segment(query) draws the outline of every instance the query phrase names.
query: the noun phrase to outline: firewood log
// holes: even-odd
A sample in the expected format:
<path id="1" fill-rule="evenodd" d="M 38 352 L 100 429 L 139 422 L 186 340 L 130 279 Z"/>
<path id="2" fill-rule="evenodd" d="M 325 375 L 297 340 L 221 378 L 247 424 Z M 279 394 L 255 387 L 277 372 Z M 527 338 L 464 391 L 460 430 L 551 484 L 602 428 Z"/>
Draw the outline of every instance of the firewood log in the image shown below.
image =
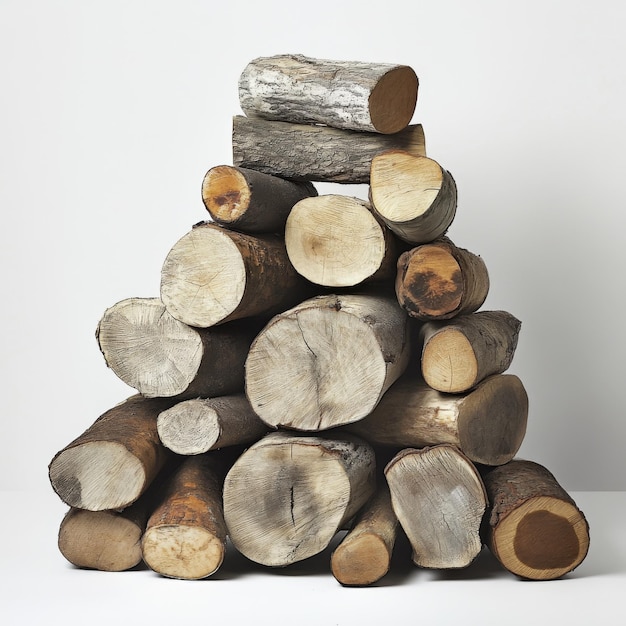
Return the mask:
<path id="1" fill-rule="evenodd" d="M 520 379 L 512 374 L 500 374 L 491 376 L 481 382 L 472 390 L 463 394 L 445 394 L 431 388 L 408 371 L 404 376 L 390 387 L 372 412 L 366 418 L 344 427 L 376 444 L 400 447 L 423 447 L 446 443 L 455 445 L 473 462 L 488 465 L 501 465 L 511 460 L 519 449 L 525 436 L 528 414 L 528 396 Z"/>
<path id="2" fill-rule="evenodd" d="M 331 555 L 331 571 L 337 581 L 346 586 L 362 586 L 374 584 L 386 575 L 390 568 L 392 554 L 398 530 L 398 520 L 392 507 L 389 489 L 386 481 L 382 480 L 378 484 L 376 492 L 358 513 L 351 528 Z"/>
<path id="3" fill-rule="evenodd" d="M 300 199 L 317 196 L 317 190 L 310 181 L 293 181 L 249 169 L 225 165 L 212 167 L 205 175 L 202 185 L 202 196 L 205 207 L 214 221 L 230 229 L 252 234 L 278 232 L 284 231 L 285 223 L 291 209 Z"/>
<path id="4" fill-rule="evenodd" d="M 203 579 L 215 573 L 222 564 L 226 548 L 227 531 L 223 514 L 222 492 L 223 480 L 226 469 L 223 458 L 213 453 L 186 457 L 172 476 L 162 496 L 162 500 L 150 517 L 141 543 L 144 562 L 154 571 L 166 577 L 184 579 Z"/>
<path id="5" fill-rule="evenodd" d="M 164 262 L 161 274 L 161 299 L 169 313 L 175 318 L 191 326 L 206 328 L 229 321 L 278 312 L 292 306 L 311 294 L 310 284 L 297 273 L 289 261 L 282 236 L 268 234 L 253 236 L 229 230 L 213 223 L 206 222 L 197 225 L 174 244 Z"/>
<path id="6" fill-rule="evenodd" d="M 377 295 L 346 294 L 319 296 L 305 301 L 273 318 L 254 340 L 246 360 L 245 389 L 254 410 L 268 426 L 307 431 L 318 431 L 359 420 L 370 413 L 388 388 L 406 369 L 410 353 L 409 328 L 408 319 L 393 297 Z"/>
<path id="7" fill-rule="evenodd" d="M 450 239 L 444 237 L 431 243 L 420 245 L 402 253 L 398 259 L 395 288 L 398 301 L 409 315 L 419 320 L 448 319 L 461 314 L 474 312 L 482 306 L 489 292 L 490 283 L 487 268 L 481 257 L 455 245 Z"/>
<path id="8" fill-rule="evenodd" d="M 368 443 L 356 437 L 341 435 L 329 438 L 278 431 L 270 433 L 247 449 L 235 462 L 226 476 L 223 493 L 224 515 L 230 538 L 236 549 L 252 561 L 271 567 L 284 567 L 320 553 L 327 547 L 337 532 L 349 521 L 375 492 L 375 453 Z"/>
<path id="9" fill-rule="evenodd" d="M 333 194 L 327 194 L 302 200 L 295 204 L 286 222 L 285 239 L 288 256 L 297 272 L 313 283 L 327 287 L 350 287 L 366 282 L 388 280 L 395 277 L 397 256 L 395 239 L 391 232 L 372 212 L 368 202 L 355 197 Z"/>
<path id="10" fill-rule="evenodd" d="M 414 563 L 421 567 L 436 569 L 454 569 L 468 567 L 482 550 L 481 525 L 487 505 L 487 498 L 480 474 L 472 462 L 455 447 L 446 443 L 437 446 L 418 449 L 406 449 L 399 452 L 385 468 L 385 475 L 389 485 L 393 509 L 411 544 Z"/>
<path id="11" fill-rule="evenodd" d="M 246 66 L 239 78 L 239 97 L 241 108 L 247 115 L 302 124 L 322 124 L 340 128 L 389 134 L 399 132 L 409 124 L 415 109 L 418 92 L 418 79 L 413 69 L 404 65 L 318 59 L 292 54 L 256 58 Z"/>
<path id="12" fill-rule="evenodd" d="M 489 499 L 489 508 L 484 531 L 486 543 L 492 553 L 505 569 L 522 578 L 533 580 L 549 580 L 561 577 L 577 568 L 587 555 L 590 540 L 588 523 L 583 513 L 549 470 L 538 463 L 520 459 L 516 459 L 496 468 L 485 468 L 483 479 Z"/>
<path id="13" fill-rule="evenodd" d="M 211 398 L 195 398 L 180 402 L 159 414 L 157 421 L 157 428 L 161 442 L 169 449 L 180 455 L 194 455 L 229 446 L 248 444 L 261 438 L 268 430 L 267 425 L 256 415 L 244 393 L 235 394 Z"/>
<path id="14" fill-rule="evenodd" d="M 126 508 L 137 500 L 151 484 L 172 453 L 163 446 L 159 439 L 156 424 L 158 414 L 173 405 L 173 400 L 164 398 L 147 398 L 137 394 L 108 410 L 78 437 L 55 455 L 49 466 L 49 479 L 55 492 L 68 506 L 93 511 Z"/>
<path id="15" fill-rule="evenodd" d="M 471 314 L 458 316 L 451 320 L 426 322 L 421 327 L 419 340 L 422 346 L 421 355 L 421 372 L 426 383 L 436 390 L 448 393 L 462 393 L 474 387 L 489 375 L 502 373 L 508 369 L 513 359 L 522 322 L 506 311 L 479 311 Z"/>
<path id="16" fill-rule="evenodd" d="M 393 148 L 404 150 L 415 155 L 425 155 L 425 139 L 422 125 L 416 124 L 392 135 L 338 129 L 325 126 L 300 124 L 278 121 L 271 121 L 243 116 L 235 116 L 233 120 L 232 141 L 233 165 L 255 170 L 289 179 L 353 184 L 369 183 L 371 162 L 378 152 Z"/>
<path id="17" fill-rule="evenodd" d="M 97 327 L 96 338 L 107 365 L 123 381 L 147 397 L 174 397 L 181 399 L 199 396 L 221 395 L 243 390 L 244 382 L 244 365 L 251 342 L 263 325 L 241 320 L 210 328 L 194 328 L 172 317 L 159 298 L 130 298 L 119 302 L 106 310 Z"/>
<path id="18" fill-rule="evenodd" d="M 456 184 L 451 174 L 436 161 L 425 156 L 417 156 L 402 150 L 387 150 L 374 156 L 371 165 L 369 197 L 373 208 L 392 231 L 400 238 L 411 244 L 421 244 L 430 242 L 444 235 L 454 220 L 457 206 L 457 191 Z"/>

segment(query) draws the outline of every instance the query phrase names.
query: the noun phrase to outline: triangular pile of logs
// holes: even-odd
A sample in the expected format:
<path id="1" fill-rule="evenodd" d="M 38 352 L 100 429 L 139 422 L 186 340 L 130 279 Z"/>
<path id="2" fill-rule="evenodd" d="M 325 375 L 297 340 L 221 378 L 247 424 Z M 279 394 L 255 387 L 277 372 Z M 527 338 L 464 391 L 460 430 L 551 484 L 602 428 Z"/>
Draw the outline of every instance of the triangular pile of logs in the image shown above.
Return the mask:
<path id="1" fill-rule="evenodd" d="M 108 367 L 138 393 L 106 412 L 51 460 L 48 473 L 55 492 L 70 508 L 59 529 L 59 549 L 75 566 L 119 571 L 140 563 L 165 576 L 187 579 L 207 578 L 220 567 L 228 545 L 256 563 L 272 567 L 286 566 L 319 554 L 343 531 L 328 568 L 342 585 L 372 585 L 387 573 L 398 532 L 407 536 L 415 565 L 438 570 L 469 567 L 486 544 L 505 569 L 524 579 L 554 579 L 574 570 L 588 554 L 589 530 L 584 515 L 546 467 L 515 458 L 526 432 L 529 399 L 519 377 L 506 373 L 514 356 L 521 322 L 506 311 L 480 311 L 489 290 L 488 271 L 481 257 L 455 245 L 446 235 L 457 210 L 457 189 L 452 175 L 426 154 L 422 125 L 412 123 L 419 82 L 413 69 L 401 65 L 330 61 L 287 55 L 253 59 L 239 77 L 242 112 L 233 122 L 233 164 L 211 167 L 202 183 L 202 197 L 211 219 L 197 224 L 173 245 L 162 266 L 160 297 L 126 299 L 106 310 L 97 327 L 97 341 Z M 318 192 L 313 182 L 367 184 L 369 200 Z"/>

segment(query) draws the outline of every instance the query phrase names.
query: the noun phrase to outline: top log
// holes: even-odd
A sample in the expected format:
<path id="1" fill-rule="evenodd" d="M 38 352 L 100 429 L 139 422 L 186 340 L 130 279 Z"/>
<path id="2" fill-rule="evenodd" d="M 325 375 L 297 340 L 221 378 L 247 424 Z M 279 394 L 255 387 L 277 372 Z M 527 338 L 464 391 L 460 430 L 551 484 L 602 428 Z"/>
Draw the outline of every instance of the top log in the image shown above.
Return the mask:
<path id="1" fill-rule="evenodd" d="M 242 109 L 247 116 L 257 116 L 265 119 L 303 124 L 322 124 L 336 128 L 390 134 L 400 131 L 408 125 L 414 113 L 418 90 L 418 79 L 413 69 L 404 65 L 316 59 L 300 55 L 287 54 L 254 59 L 246 66 L 239 79 L 239 98 Z"/>

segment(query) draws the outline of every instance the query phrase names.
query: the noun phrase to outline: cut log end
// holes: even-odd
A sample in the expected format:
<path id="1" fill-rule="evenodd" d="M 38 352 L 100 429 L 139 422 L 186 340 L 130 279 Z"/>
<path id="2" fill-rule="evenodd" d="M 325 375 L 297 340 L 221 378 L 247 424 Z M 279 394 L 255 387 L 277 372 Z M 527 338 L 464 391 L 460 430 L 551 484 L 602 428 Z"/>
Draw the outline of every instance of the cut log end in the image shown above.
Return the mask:
<path id="1" fill-rule="evenodd" d="M 244 175 L 235 167 L 225 165 L 214 167 L 208 171 L 203 180 L 202 189 L 202 197 L 206 208 L 214 220 L 222 224 L 236 223 L 249 207 L 251 196 L 251 191 Z"/>
<path id="2" fill-rule="evenodd" d="M 334 551 L 331 558 L 331 571 L 339 583 L 346 586 L 364 586 L 373 584 L 386 575 L 390 567 L 390 558 L 389 547 L 379 535 L 374 533 L 363 533 L 353 541 L 341 543 Z"/>
<path id="3" fill-rule="evenodd" d="M 157 421 L 157 429 L 161 442 L 174 453 L 181 455 L 195 455 L 210 451 L 219 438 L 221 429 L 217 413 L 201 399 L 189 399 L 174 406 L 159 414 Z"/>
<path id="4" fill-rule="evenodd" d="M 407 66 L 398 66 L 383 75 L 372 91 L 369 98 L 369 109 L 371 122 L 377 133 L 390 134 L 401 131 L 409 124 L 414 113 L 418 95 L 418 79 L 413 69 Z"/>

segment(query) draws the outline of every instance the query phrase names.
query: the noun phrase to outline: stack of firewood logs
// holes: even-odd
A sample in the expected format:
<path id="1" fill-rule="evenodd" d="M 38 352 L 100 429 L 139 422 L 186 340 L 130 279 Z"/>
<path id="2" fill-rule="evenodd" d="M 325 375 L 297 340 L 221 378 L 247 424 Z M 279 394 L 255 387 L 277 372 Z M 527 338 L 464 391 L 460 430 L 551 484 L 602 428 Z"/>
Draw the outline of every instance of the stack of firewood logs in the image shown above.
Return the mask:
<path id="1" fill-rule="evenodd" d="M 261 565 L 280 568 L 322 553 L 336 540 L 328 569 L 342 585 L 370 585 L 387 574 L 396 540 L 403 532 L 418 567 L 441 569 L 467 568 L 486 545 L 503 567 L 523 579 L 554 579 L 574 570 L 588 554 L 589 528 L 583 513 L 550 472 L 539 463 L 515 458 L 526 432 L 529 400 L 520 378 L 507 372 L 516 349 L 521 322 L 507 311 L 481 310 L 491 285 L 483 258 L 454 244 L 447 235 L 457 210 L 457 187 L 451 173 L 425 153 L 423 126 L 411 123 L 417 99 L 418 77 L 408 65 L 330 61 L 287 55 L 254 59 L 238 79 L 242 115 L 233 117 L 233 165 L 212 166 L 202 181 L 202 200 L 211 218 L 195 225 L 175 243 L 162 263 L 160 297 L 124 299 L 104 311 L 95 335 L 107 366 L 136 393 L 105 413 L 53 458 L 48 468 L 52 488 L 70 508 L 60 525 L 59 549 L 76 566 L 117 572 L 141 563 L 167 578 L 205 579 L 219 569 L 228 548 Z M 368 199 L 318 192 L 313 182 L 364 184 Z"/>

